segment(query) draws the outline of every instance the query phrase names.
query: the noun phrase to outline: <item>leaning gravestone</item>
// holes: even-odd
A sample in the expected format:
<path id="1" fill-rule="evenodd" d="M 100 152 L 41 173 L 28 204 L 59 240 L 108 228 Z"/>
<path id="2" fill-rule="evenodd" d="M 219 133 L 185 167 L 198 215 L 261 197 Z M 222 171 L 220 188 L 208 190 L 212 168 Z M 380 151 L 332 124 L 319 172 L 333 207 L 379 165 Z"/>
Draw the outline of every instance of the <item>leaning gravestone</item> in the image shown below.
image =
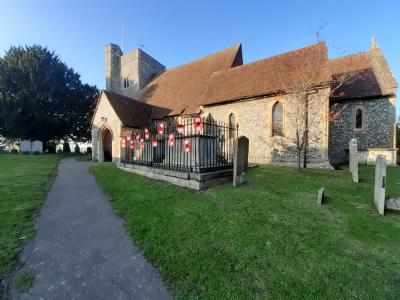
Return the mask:
<path id="1" fill-rule="evenodd" d="M 236 141 L 235 145 L 234 146 L 234 162 L 233 179 L 233 186 L 238 186 L 245 183 L 246 181 L 246 174 L 248 167 L 249 140 L 249 139 L 244 136 L 240 136 Z"/>
<path id="2" fill-rule="evenodd" d="M 349 152 L 350 160 L 349 158 L 350 172 L 352 173 L 352 177 L 354 182 L 358 182 L 358 156 L 357 143 L 357 139 L 351 139 L 351 140 L 349 143 Z"/>
<path id="3" fill-rule="evenodd" d="M 325 197 L 325 188 L 323 187 L 321 187 L 318 192 L 317 197 L 317 203 L 321 205 L 322 205 L 323 201 Z"/>
<path id="4" fill-rule="evenodd" d="M 386 163 L 385 156 L 381 155 L 378 155 L 376 160 L 375 173 L 375 179 L 374 198 L 374 202 L 376 207 L 377 207 L 379 214 L 384 215 L 385 205 L 385 197 L 386 175 Z"/>
<path id="5" fill-rule="evenodd" d="M 22 153 L 31 152 L 32 150 L 32 145 L 30 140 L 23 140 L 22 142 L 21 140 L 20 148 L 20 152 Z"/>
<path id="6" fill-rule="evenodd" d="M 32 142 L 32 152 L 43 153 L 43 143 L 40 141 L 36 140 Z"/>

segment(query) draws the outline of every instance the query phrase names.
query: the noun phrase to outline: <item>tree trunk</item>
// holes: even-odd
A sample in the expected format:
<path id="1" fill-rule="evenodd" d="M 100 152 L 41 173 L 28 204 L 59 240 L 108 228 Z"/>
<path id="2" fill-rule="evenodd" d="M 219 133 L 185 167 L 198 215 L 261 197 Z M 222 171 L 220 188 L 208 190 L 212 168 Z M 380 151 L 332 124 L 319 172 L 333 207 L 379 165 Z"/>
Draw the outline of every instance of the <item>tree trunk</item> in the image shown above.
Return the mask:
<path id="1" fill-rule="evenodd" d="M 304 122 L 305 127 L 304 138 L 304 146 L 303 153 L 304 151 L 303 163 L 303 167 L 306 168 L 307 168 L 307 159 L 308 141 L 308 129 L 309 131 L 308 124 L 308 111 L 309 107 L 308 102 L 308 97 L 306 97 L 305 102 L 305 118 Z"/>
<path id="2" fill-rule="evenodd" d="M 45 152 L 48 148 L 48 144 L 47 140 L 43 139 L 42 141 L 43 149 L 42 147 L 43 153 L 45 153 Z"/>
<path id="3" fill-rule="evenodd" d="M 298 163 L 298 168 L 300 171 L 301 167 L 301 150 L 299 150 L 297 151 Z"/>

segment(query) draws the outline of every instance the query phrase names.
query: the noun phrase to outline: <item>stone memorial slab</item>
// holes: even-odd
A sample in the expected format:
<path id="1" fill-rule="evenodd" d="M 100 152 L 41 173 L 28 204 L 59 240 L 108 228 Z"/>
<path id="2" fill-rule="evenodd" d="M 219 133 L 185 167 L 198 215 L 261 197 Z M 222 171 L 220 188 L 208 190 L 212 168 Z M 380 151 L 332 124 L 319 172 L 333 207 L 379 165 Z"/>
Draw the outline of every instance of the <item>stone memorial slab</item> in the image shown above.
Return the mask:
<path id="1" fill-rule="evenodd" d="M 32 142 L 32 152 L 44 153 L 43 152 L 43 143 L 40 141 L 36 140 Z"/>
<path id="2" fill-rule="evenodd" d="M 233 181 L 233 186 L 238 186 L 244 184 L 246 181 L 246 174 L 248 167 L 249 140 L 248 138 L 244 136 L 240 136 L 236 141 L 234 147 L 234 159 L 233 164 L 234 162 Z"/>
<path id="3" fill-rule="evenodd" d="M 323 187 L 321 187 L 318 192 L 317 197 L 317 203 L 321 205 L 322 204 L 325 197 L 325 188 Z"/>
<path id="4" fill-rule="evenodd" d="M 27 152 L 31 152 L 32 150 L 32 144 L 30 140 L 23 140 L 22 142 L 21 140 L 20 148 L 20 152 L 22 153 Z"/>
<path id="5" fill-rule="evenodd" d="M 379 155 L 376 160 L 375 173 L 375 179 L 374 198 L 374 202 L 380 215 L 384 215 L 385 205 L 385 198 L 386 176 L 386 160 L 384 156 L 383 155 Z"/>
<path id="6" fill-rule="evenodd" d="M 349 158 L 350 171 L 352 175 L 353 182 L 357 182 L 359 181 L 358 174 L 358 154 L 357 143 L 357 139 L 351 139 L 351 141 L 349 143 L 349 154 L 350 160 Z"/>
<path id="7" fill-rule="evenodd" d="M 400 197 L 395 197 L 397 198 L 391 198 L 386 200 L 386 206 L 385 204 L 386 209 L 394 210 L 399 211 L 400 211 Z"/>

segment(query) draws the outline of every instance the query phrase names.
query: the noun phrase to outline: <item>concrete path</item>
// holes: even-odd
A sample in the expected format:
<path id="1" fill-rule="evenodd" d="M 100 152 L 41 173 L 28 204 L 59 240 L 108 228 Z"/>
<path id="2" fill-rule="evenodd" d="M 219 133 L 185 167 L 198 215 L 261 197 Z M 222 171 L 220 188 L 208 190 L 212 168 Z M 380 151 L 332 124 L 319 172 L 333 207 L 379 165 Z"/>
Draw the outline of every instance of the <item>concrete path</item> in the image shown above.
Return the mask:
<path id="1" fill-rule="evenodd" d="M 37 234 L 24 250 L 22 257 L 23 264 L 21 269 L 18 273 L 28 272 L 34 274 L 37 283 L 25 294 L 20 294 L 15 288 L 11 288 L 10 295 L 11 299 L 141 299 L 172 299 L 161 281 L 157 270 L 148 263 L 125 231 L 122 220 L 116 217 L 108 200 L 97 185 L 93 176 L 87 171 L 90 163 L 77 161 L 73 158 L 62 159 L 59 166 L 58 175 L 48 195 L 37 224 Z"/>

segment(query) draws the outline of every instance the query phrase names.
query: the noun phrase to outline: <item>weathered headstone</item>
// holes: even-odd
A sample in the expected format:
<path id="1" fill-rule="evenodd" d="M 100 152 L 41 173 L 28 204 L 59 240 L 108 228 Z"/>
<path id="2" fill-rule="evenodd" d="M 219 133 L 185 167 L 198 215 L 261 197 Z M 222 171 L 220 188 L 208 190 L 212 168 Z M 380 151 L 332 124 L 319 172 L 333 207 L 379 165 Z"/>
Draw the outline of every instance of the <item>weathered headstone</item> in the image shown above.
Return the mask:
<path id="1" fill-rule="evenodd" d="M 32 152 L 44 153 L 43 152 L 43 143 L 40 141 L 36 140 L 32 142 Z"/>
<path id="2" fill-rule="evenodd" d="M 234 159 L 233 164 L 234 162 L 233 179 L 233 186 L 238 186 L 245 183 L 246 181 L 246 174 L 248 167 L 249 140 L 248 138 L 244 136 L 240 136 L 236 141 L 234 147 Z"/>
<path id="3" fill-rule="evenodd" d="M 385 207 L 388 209 L 393 210 L 400 211 L 400 197 L 395 197 L 397 198 L 391 198 L 386 200 L 385 203 Z"/>
<path id="4" fill-rule="evenodd" d="M 378 155 L 376 160 L 375 173 L 375 179 L 374 198 L 374 202 L 376 207 L 377 207 L 379 214 L 384 215 L 385 205 L 385 198 L 386 176 L 386 161 L 384 156 L 382 155 Z"/>
<path id="5" fill-rule="evenodd" d="M 357 143 L 357 139 L 351 139 L 351 140 L 349 143 L 349 160 L 350 170 L 354 182 L 358 182 L 358 154 Z"/>
<path id="6" fill-rule="evenodd" d="M 31 152 L 32 150 L 32 144 L 30 140 L 23 140 L 22 142 L 21 140 L 20 148 L 20 152 L 22 153 L 27 152 Z"/>
<path id="7" fill-rule="evenodd" d="M 317 203 L 321 205 L 322 204 L 325 197 L 325 191 L 324 187 L 321 187 L 318 192 L 317 197 Z"/>

